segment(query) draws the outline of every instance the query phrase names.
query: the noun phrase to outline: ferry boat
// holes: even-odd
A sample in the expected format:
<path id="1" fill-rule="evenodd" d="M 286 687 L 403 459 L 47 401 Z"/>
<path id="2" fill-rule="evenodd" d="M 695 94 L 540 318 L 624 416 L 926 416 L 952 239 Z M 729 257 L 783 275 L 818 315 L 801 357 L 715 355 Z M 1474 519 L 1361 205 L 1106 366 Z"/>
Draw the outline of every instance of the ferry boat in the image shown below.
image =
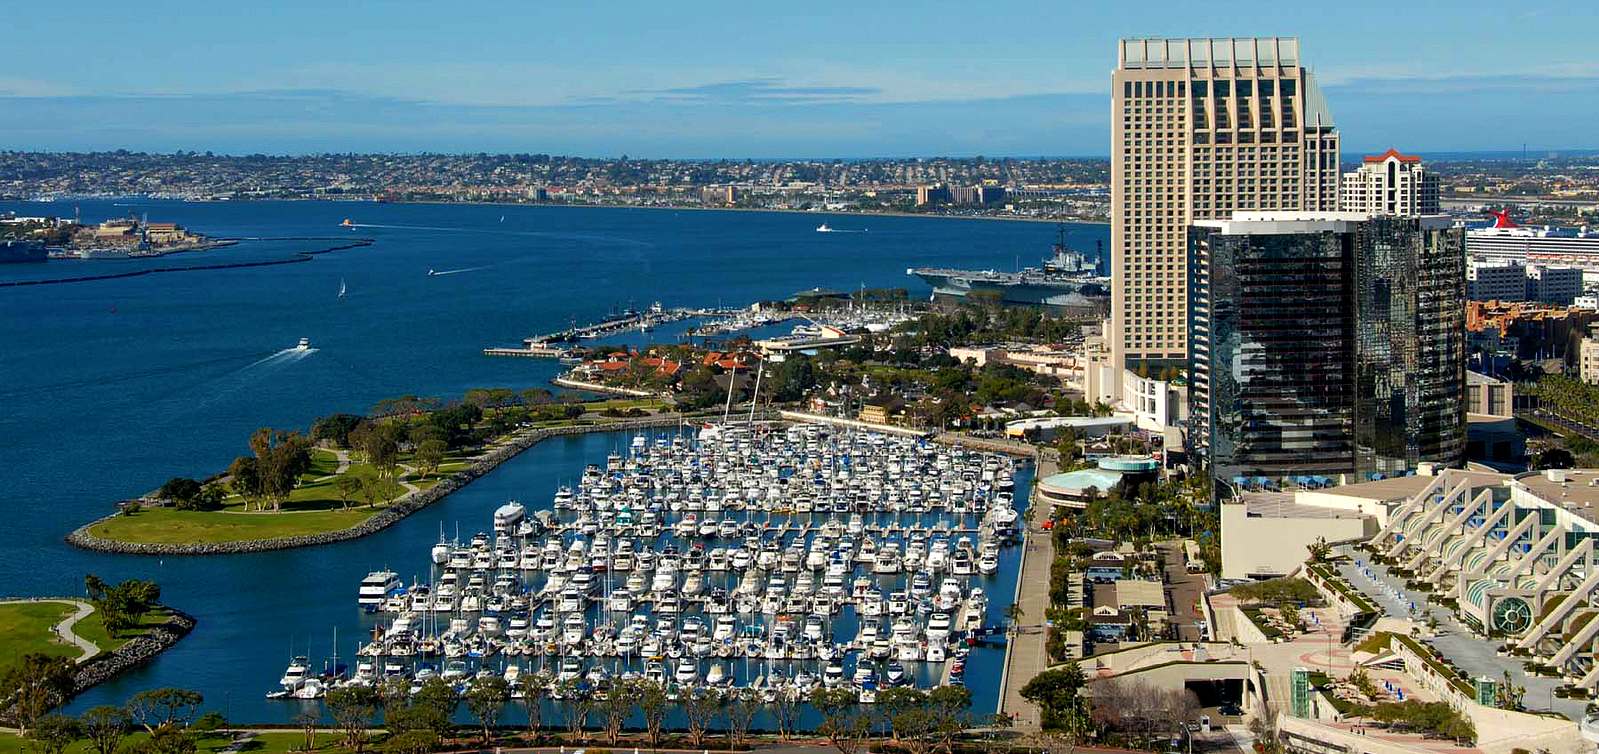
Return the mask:
<path id="1" fill-rule="evenodd" d="M 370 572 L 360 583 L 358 593 L 358 605 L 375 607 L 383 604 L 392 596 L 402 593 L 404 589 L 404 584 L 396 572 L 387 570 Z"/>
<path id="2" fill-rule="evenodd" d="M 498 532 L 506 532 L 514 529 L 525 518 L 525 508 L 520 502 L 510 501 L 496 509 L 493 520 L 494 529 Z"/>
<path id="3" fill-rule="evenodd" d="M 907 274 L 921 279 L 933 287 L 933 299 L 941 297 L 966 298 L 974 294 L 996 296 L 1001 303 L 1053 307 L 1075 311 L 1098 312 L 1110 304 L 1110 277 L 1098 274 L 1096 260 L 1067 247 L 1065 227 L 1060 226 L 1051 256 L 1038 267 L 1030 267 L 1014 272 L 941 268 L 909 268 Z"/>

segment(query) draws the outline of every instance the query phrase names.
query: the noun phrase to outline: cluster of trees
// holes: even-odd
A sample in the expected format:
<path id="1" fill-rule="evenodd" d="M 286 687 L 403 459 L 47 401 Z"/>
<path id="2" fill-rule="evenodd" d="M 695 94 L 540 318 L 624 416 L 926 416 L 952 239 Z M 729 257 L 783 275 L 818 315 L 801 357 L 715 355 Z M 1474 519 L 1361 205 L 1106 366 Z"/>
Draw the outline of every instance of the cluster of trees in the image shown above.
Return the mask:
<path id="1" fill-rule="evenodd" d="M 1263 604 L 1278 608 L 1289 606 L 1314 605 L 1320 604 L 1321 600 L 1320 594 L 1316 587 L 1304 579 L 1295 577 L 1283 577 L 1267 580 L 1240 584 L 1231 588 L 1228 592 L 1242 603 Z"/>
<path id="2" fill-rule="evenodd" d="M 181 477 L 174 477 L 165 482 L 157 491 L 156 496 L 167 501 L 175 508 L 179 510 L 209 511 L 220 509 L 227 492 L 220 483 L 202 483 L 191 478 Z"/>
<path id="3" fill-rule="evenodd" d="M 1065 342 L 1079 337 L 1084 320 L 1053 316 L 1031 308 L 1002 308 L 991 306 L 965 305 L 952 311 L 925 313 L 915 321 L 902 326 L 898 330 L 907 336 L 914 345 L 944 348 L 962 343 L 1019 340 L 1039 342 Z"/>
<path id="4" fill-rule="evenodd" d="M 1462 742 L 1475 742 L 1477 734 L 1471 720 L 1445 702 L 1419 702 L 1415 700 L 1407 700 L 1403 702 L 1390 702 L 1375 704 L 1364 715 L 1375 722 L 1384 723 L 1399 729 L 1429 734 Z"/>
<path id="5" fill-rule="evenodd" d="M 161 588 L 154 580 L 128 579 L 114 585 L 109 584 L 93 574 L 85 576 L 85 588 L 88 599 L 100 614 L 102 622 L 110 635 L 117 636 L 123 631 L 140 624 L 144 616 L 158 608 L 161 595 Z"/>
<path id="6" fill-rule="evenodd" d="M 536 674 L 525 677 L 517 690 L 500 678 L 480 678 L 462 695 L 440 679 L 429 680 L 417 694 L 410 694 L 404 682 L 386 683 L 374 688 L 342 688 L 329 692 L 325 700 L 329 712 L 341 730 L 345 747 L 359 754 L 367 743 L 367 729 L 379 711 L 390 736 L 383 747 L 394 754 L 420 754 L 436 747 L 455 731 L 454 716 L 463 704 L 476 721 L 481 745 L 491 745 L 504 710 L 513 700 L 513 691 L 521 691 L 520 703 L 527 715 L 530 744 L 537 744 L 546 722 L 543 718 L 545 702 L 552 702 L 561 719 L 555 722 L 575 742 L 594 722 L 606 742 L 616 746 L 629 722 L 641 719 L 650 747 L 659 748 L 663 744 L 667 716 L 674 708 L 681 714 L 688 745 L 705 749 L 713 731 L 719 729 L 734 748 L 747 742 L 752 721 L 765 709 L 784 738 L 796 731 L 801 709 L 800 700 L 780 697 L 769 703 L 748 690 L 701 688 L 686 691 L 674 702 L 661 684 L 642 679 L 617 682 L 602 699 L 576 682 L 557 684 L 552 692 L 547 679 Z M 904 688 L 884 691 L 871 709 L 858 703 L 852 690 L 818 689 L 808 701 L 824 716 L 819 730 L 846 754 L 858 751 L 876 730 L 917 754 L 949 750 L 956 735 L 969 726 L 970 691 L 962 687 L 944 687 L 928 692 Z"/>
<path id="7" fill-rule="evenodd" d="M 198 692 L 176 688 L 158 688 L 137 693 L 123 706 L 104 705 L 91 708 L 76 718 L 58 714 L 42 714 L 24 728 L 24 734 L 42 754 L 60 754 L 76 741 L 85 740 L 92 754 L 194 754 L 197 750 L 197 734 L 216 730 L 225 723 L 217 713 L 198 714 L 204 698 Z M 141 731 L 146 735 L 132 740 L 130 734 Z"/>
<path id="8" fill-rule="evenodd" d="M 137 693 L 123 706 L 101 706 L 90 709 L 78 719 L 50 712 L 64 703 L 73 690 L 73 662 L 64 658 L 30 654 L 11 667 L 0 681 L 0 692 L 10 704 L 9 715 L 21 733 L 47 754 L 58 754 L 74 742 L 86 738 L 94 754 L 192 754 L 196 748 L 188 732 L 194 724 L 215 729 L 221 716 L 212 715 L 196 720 L 203 697 L 197 692 L 174 688 L 160 688 Z M 141 728 L 148 736 L 130 747 L 124 744 L 126 735 Z"/>
<path id="9" fill-rule="evenodd" d="M 1589 425 L 1599 425 L 1599 386 L 1590 385 L 1577 378 L 1556 374 L 1548 374 L 1541 377 L 1534 383 L 1517 384 L 1517 392 L 1537 397 L 1540 407 L 1563 418 Z"/>
<path id="10" fill-rule="evenodd" d="M 1193 536 L 1198 540 L 1219 530 L 1218 515 L 1214 509 L 1199 505 L 1196 497 L 1188 492 L 1181 481 L 1169 481 L 1163 483 L 1145 482 L 1133 484 L 1123 482 L 1091 500 L 1084 509 L 1063 515 L 1055 525 L 1056 539 L 1067 539 L 1090 532 L 1095 536 L 1124 541 L 1175 535 Z"/>
<path id="11" fill-rule="evenodd" d="M 1042 725 L 1047 732 L 1076 743 L 1092 738 L 1137 748 L 1146 748 L 1167 738 L 1195 716 L 1200 708 L 1199 701 L 1192 692 L 1180 690 L 1164 690 L 1144 682 L 1113 679 L 1095 683 L 1091 697 L 1083 693 L 1088 678 L 1074 662 L 1062 669 L 1047 671 L 1036 676 L 1021 690 L 1020 694 L 1040 707 Z"/>
<path id="12" fill-rule="evenodd" d="M 253 504 L 258 510 L 265 510 L 268 506 L 278 511 L 299 484 L 300 476 L 311 468 L 310 438 L 297 432 L 290 432 L 263 427 L 252 434 L 249 444 L 253 455 L 236 457 L 228 469 L 231 490 L 245 501 L 246 510 Z"/>
<path id="13" fill-rule="evenodd" d="M 1163 689 L 1146 682 L 1109 679 L 1095 684 L 1092 700 L 1092 724 L 1101 736 L 1134 748 L 1147 748 L 1169 738 L 1197 715 L 1200 705 L 1194 693 L 1187 690 Z"/>
<path id="14" fill-rule="evenodd" d="M 520 690 L 520 704 L 527 714 L 530 743 L 536 746 L 545 727 L 545 704 L 551 701 L 562 719 L 555 722 L 576 742 L 593 723 L 607 742 L 616 746 L 629 723 L 641 719 L 651 748 L 662 746 L 669 712 L 680 712 L 689 746 L 706 749 L 714 731 L 721 731 L 730 747 L 746 745 L 753 720 L 764 710 L 769 713 L 783 739 L 796 733 L 803 701 L 781 696 L 769 703 L 747 690 L 692 689 L 673 701 L 662 685 L 644 679 L 617 682 L 602 699 L 575 681 L 549 686 L 548 679 L 535 674 L 525 677 L 517 689 L 500 677 L 481 677 L 462 694 L 440 678 L 429 679 L 415 695 L 398 679 L 371 687 L 348 686 L 330 690 L 323 701 L 339 732 L 343 749 L 361 754 L 372 744 L 371 731 L 379 717 L 388 734 L 380 747 L 385 754 L 427 754 L 457 734 L 456 714 L 463 705 L 472 717 L 482 746 L 492 746 L 503 714 Z M 93 754 L 195 754 L 197 733 L 215 730 L 227 724 L 216 712 L 199 715 L 205 699 L 196 692 L 173 687 L 136 693 L 125 706 L 97 706 L 77 718 L 49 714 L 71 694 L 71 661 L 38 655 L 6 673 L 3 690 L 21 730 L 46 754 L 59 754 L 75 741 L 87 739 Z M 857 754 L 875 734 L 912 754 L 951 753 L 956 737 L 974 723 L 970 720 L 971 692 L 963 687 L 942 687 L 928 691 L 901 687 L 882 691 L 876 705 L 860 705 L 850 689 L 817 689 L 808 700 L 823 717 L 818 730 L 844 754 Z M 296 719 L 306 734 L 306 750 L 313 748 L 315 731 L 322 723 L 321 711 L 312 707 Z M 1007 718 L 984 721 L 993 726 L 1009 727 Z M 146 735 L 130 742 L 129 734 L 143 730 Z"/>
<path id="15" fill-rule="evenodd" d="M 1075 662 L 1061 669 L 1046 671 L 1035 676 L 1019 691 L 1023 698 L 1037 705 L 1041 713 L 1041 722 L 1044 729 L 1069 736 L 1074 740 L 1081 740 L 1091 734 L 1093 722 L 1085 695 L 1081 693 L 1087 682 L 1086 676 Z"/>
<path id="16" fill-rule="evenodd" d="M 9 666 L 0 678 L 0 710 L 7 722 L 14 725 L 26 734 L 53 709 L 66 701 L 74 691 L 75 663 L 70 659 L 38 653 L 27 653 Z"/>

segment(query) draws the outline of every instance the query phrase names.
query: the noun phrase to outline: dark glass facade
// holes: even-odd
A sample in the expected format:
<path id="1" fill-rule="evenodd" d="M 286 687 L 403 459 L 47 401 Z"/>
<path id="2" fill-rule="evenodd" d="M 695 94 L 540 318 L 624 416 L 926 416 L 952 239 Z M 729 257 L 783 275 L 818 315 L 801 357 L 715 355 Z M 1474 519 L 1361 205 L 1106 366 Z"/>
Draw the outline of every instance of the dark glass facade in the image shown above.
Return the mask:
<path id="1" fill-rule="evenodd" d="M 1413 469 L 1423 461 L 1455 466 L 1463 464 L 1466 438 L 1465 361 L 1465 268 L 1464 229 L 1449 228 L 1444 221 L 1412 217 L 1379 216 L 1361 224 L 1356 238 L 1355 290 L 1356 470 L 1388 474 Z"/>
<path id="2" fill-rule="evenodd" d="M 1391 473 L 1414 469 L 1420 461 L 1460 466 L 1465 446 L 1464 279 L 1463 232 L 1424 218 L 1377 217 L 1363 220 L 1337 219 L 1203 223 L 1189 229 L 1190 448 L 1207 463 L 1216 478 Z"/>
<path id="3" fill-rule="evenodd" d="M 1195 226 L 1189 234 L 1190 393 L 1190 447 L 1207 460 L 1215 477 L 1330 474 L 1348 471 L 1353 457 L 1354 393 L 1352 294 L 1347 284 L 1355 261 L 1351 235 L 1338 233 L 1225 234 L 1216 228 Z"/>

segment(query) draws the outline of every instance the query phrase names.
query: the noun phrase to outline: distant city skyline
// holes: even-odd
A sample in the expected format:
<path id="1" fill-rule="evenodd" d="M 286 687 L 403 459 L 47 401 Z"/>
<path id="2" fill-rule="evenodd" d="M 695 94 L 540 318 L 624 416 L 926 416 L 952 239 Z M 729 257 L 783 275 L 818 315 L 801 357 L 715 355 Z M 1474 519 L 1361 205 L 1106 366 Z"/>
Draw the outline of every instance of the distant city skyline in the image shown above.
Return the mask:
<path id="1" fill-rule="evenodd" d="M 1297 35 L 1314 54 L 1314 68 L 1345 137 L 1345 153 L 1401 148 L 1407 152 L 1553 150 L 1599 147 L 1588 125 L 1599 120 L 1599 68 L 1586 37 L 1599 15 L 1591 6 L 1560 2 L 1529 9 L 1473 0 L 1438 9 L 1356 0 L 1310 19 L 1292 5 L 1149 3 L 1117 7 L 977 6 L 967 3 L 814 3 L 772 10 L 721 2 L 681 6 L 619 1 L 600 8 L 490 4 L 444 12 L 431 3 L 388 4 L 376 9 L 294 1 L 247 9 L 179 2 L 129 15 L 127 7 L 97 1 L 36 7 L 10 18 L 7 44 L 0 52 L 0 148 L 29 150 L 189 150 L 243 153 L 478 151 L 671 158 L 896 157 L 924 155 L 1099 156 L 1109 154 L 1109 60 L 1118 37 Z"/>

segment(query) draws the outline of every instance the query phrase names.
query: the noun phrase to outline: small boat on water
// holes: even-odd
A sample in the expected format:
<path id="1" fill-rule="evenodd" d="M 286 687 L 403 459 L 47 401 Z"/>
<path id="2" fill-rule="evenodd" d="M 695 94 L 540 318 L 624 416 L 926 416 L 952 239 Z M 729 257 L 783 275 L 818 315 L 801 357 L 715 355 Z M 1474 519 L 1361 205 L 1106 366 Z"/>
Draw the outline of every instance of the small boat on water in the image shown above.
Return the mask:
<path id="1" fill-rule="evenodd" d="M 824 233 L 828 232 L 832 232 L 834 230 L 830 226 L 825 223 L 823 223 L 816 228 L 816 232 Z"/>
<path id="2" fill-rule="evenodd" d="M 291 660 L 280 680 L 280 684 L 286 692 L 293 692 L 303 685 L 309 673 L 308 658 L 304 656 L 295 656 Z"/>
<path id="3" fill-rule="evenodd" d="M 358 592 L 358 604 L 367 607 L 375 607 L 382 604 L 391 596 L 403 591 L 403 583 L 396 572 L 389 570 L 371 572 L 361 581 Z"/>
<path id="4" fill-rule="evenodd" d="M 301 337 L 293 350 L 299 351 L 307 351 L 311 349 L 309 338 L 305 337 Z"/>

